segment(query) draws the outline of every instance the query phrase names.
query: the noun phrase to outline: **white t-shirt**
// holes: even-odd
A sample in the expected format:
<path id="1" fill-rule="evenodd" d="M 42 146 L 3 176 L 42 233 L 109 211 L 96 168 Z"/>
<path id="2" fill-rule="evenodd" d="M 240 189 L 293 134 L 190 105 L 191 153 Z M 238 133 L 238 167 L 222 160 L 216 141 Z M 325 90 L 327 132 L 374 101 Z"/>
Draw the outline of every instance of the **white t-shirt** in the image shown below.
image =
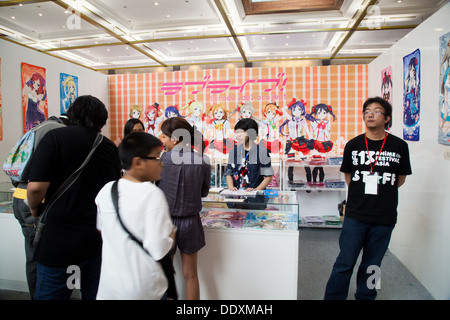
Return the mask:
<path id="1" fill-rule="evenodd" d="M 144 246 L 150 253 L 152 258 L 136 243 L 128 237 L 128 233 L 121 227 L 112 200 L 111 193 L 112 181 L 105 185 L 98 194 L 95 200 L 98 209 L 97 218 L 97 229 L 101 231 L 103 242 L 101 271 L 97 299 L 122 299 L 160 299 L 167 289 L 167 281 L 161 266 L 157 261 L 164 257 L 172 247 L 173 240 L 169 237 L 173 227 L 169 213 L 168 206 L 163 192 L 157 187 L 149 182 L 137 183 L 124 179 L 120 179 L 118 185 L 120 217 L 125 225 L 135 237 L 142 241 Z"/>

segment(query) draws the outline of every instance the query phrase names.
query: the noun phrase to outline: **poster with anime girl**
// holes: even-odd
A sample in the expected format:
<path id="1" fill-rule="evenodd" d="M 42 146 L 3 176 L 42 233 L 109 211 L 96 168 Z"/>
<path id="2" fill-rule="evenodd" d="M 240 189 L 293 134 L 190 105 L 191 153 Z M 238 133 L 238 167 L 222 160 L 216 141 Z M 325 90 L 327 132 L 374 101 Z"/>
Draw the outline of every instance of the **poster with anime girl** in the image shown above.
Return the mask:
<path id="1" fill-rule="evenodd" d="M 381 71 L 381 97 L 386 100 L 392 105 L 393 103 L 393 87 L 392 72 L 392 68 L 393 67 L 389 66 L 388 67 Z"/>
<path id="2" fill-rule="evenodd" d="M 421 84 L 420 80 L 421 76 L 421 65 L 420 50 L 418 49 L 403 58 L 403 80 L 404 85 L 403 98 L 403 138 L 406 140 L 415 141 L 419 141 L 420 125 L 420 92 Z"/>
<path id="3" fill-rule="evenodd" d="M 214 155 L 217 157 L 220 157 L 227 154 L 234 145 L 234 141 L 229 138 L 232 132 L 230 123 L 228 119 L 228 110 L 224 106 L 220 105 L 214 105 L 209 108 L 206 113 L 207 117 L 212 118 L 211 122 L 208 126 L 208 132 L 210 136 L 208 140 L 210 140 L 209 149 L 213 149 L 216 151 Z"/>
<path id="4" fill-rule="evenodd" d="M 21 63 L 22 98 L 23 119 L 24 133 L 36 126 L 45 121 L 48 117 L 48 108 L 46 82 L 46 69 L 41 67 L 36 66 L 25 63 Z"/>
<path id="5" fill-rule="evenodd" d="M 440 42 L 439 55 L 440 59 L 439 80 L 440 87 L 439 106 L 439 119 L 438 142 L 445 145 L 450 145 L 450 75 L 450 32 L 440 37 Z"/>
<path id="6" fill-rule="evenodd" d="M 78 96 L 78 77 L 64 73 L 60 73 L 60 110 L 61 114 L 66 114 L 68 109 Z"/>

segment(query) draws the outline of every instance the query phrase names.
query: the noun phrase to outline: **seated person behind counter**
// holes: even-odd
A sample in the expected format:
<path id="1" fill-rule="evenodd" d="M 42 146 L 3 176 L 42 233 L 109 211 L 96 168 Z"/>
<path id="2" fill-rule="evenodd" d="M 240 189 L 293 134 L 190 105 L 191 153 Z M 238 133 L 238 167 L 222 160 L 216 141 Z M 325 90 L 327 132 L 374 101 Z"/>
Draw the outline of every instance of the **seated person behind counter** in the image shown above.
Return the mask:
<path id="1" fill-rule="evenodd" d="M 234 129 L 238 142 L 230 152 L 226 171 L 225 172 L 227 185 L 230 190 L 246 189 L 246 191 L 263 190 L 269 185 L 272 180 L 274 172 L 272 167 L 269 153 L 263 144 L 254 144 L 258 134 L 258 125 L 255 120 L 248 118 L 244 118 L 237 122 Z"/>

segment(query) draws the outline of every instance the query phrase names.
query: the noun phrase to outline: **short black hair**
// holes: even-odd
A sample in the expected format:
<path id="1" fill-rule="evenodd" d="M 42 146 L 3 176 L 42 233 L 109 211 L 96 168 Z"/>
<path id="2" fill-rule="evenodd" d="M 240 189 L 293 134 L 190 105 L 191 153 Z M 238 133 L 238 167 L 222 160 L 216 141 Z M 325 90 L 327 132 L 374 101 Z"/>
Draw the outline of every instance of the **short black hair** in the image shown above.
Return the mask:
<path id="1" fill-rule="evenodd" d="M 90 128 L 100 132 L 102 127 L 105 125 L 108 118 L 108 112 L 104 104 L 97 98 L 90 95 L 84 95 L 80 96 L 72 103 L 67 112 L 68 117 L 71 125 L 75 125 Z"/>
<path id="2" fill-rule="evenodd" d="M 363 114 L 368 106 L 373 103 L 377 103 L 381 105 L 384 109 L 385 117 L 390 117 L 390 121 L 389 122 L 385 124 L 385 129 L 389 129 L 392 125 L 392 107 L 390 103 L 386 100 L 380 97 L 373 97 L 366 100 L 363 106 Z"/>
<path id="3" fill-rule="evenodd" d="M 132 162 L 133 158 L 138 157 L 143 157 L 148 156 L 149 153 L 156 148 L 161 148 L 162 143 L 159 139 L 152 135 L 148 133 L 144 132 L 134 132 L 125 136 L 118 148 L 119 152 L 119 157 L 121 161 L 122 168 L 126 170 L 130 169 Z"/>
<path id="4" fill-rule="evenodd" d="M 235 125 L 234 130 L 242 130 L 246 132 L 247 131 L 250 129 L 254 129 L 256 132 L 257 135 L 258 133 L 258 126 L 257 122 L 253 119 L 249 118 L 242 118 L 244 119 L 240 119 Z"/>

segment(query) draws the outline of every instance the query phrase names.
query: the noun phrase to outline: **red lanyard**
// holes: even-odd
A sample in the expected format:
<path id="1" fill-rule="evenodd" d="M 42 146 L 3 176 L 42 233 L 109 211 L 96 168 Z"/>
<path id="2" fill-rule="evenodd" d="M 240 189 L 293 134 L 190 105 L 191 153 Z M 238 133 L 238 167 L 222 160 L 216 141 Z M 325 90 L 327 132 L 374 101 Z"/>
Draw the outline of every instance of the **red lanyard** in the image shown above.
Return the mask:
<path id="1" fill-rule="evenodd" d="M 385 144 L 388 133 L 386 131 L 385 136 L 385 137 L 378 155 L 374 163 L 370 163 L 370 174 L 373 174 L 373 169 L 377 162 L 382 152 L 384 145 Z M 370 154 L 367 139 L 366 133 L 363 135 L 365 136 L 365 140 L 367 151 L 368 156 L 370 162 Z"/>

